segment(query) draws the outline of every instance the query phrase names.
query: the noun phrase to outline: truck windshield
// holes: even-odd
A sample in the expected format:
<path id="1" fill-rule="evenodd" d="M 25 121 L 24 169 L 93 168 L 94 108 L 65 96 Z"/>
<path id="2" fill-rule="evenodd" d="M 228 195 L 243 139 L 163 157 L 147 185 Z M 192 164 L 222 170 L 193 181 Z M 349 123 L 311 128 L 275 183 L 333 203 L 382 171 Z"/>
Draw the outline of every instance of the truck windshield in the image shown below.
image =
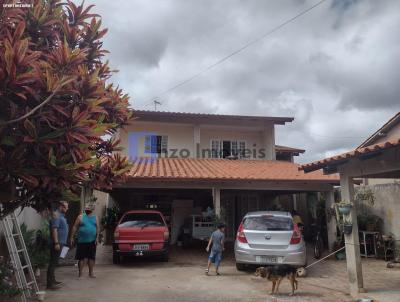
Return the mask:
<path id="1" fill-rule="evenodd" d="M 245 230 L 270 231 L 288 231 L 293 230 L 293 223 L 291 217 L 287 217 L 268 215 L 264 215 L 266 216 L 248 217 L 244 220 L 243 226 Z"/>
<path id="2" fill-rule="evenodd" d="M 120 228 L 137 227 L 159 226 L 164 226 L 164 222 L 162 218 L 159 214 L 155 213 L 129 213 L 125 215 L 124 215 L 119 225 Z"/>

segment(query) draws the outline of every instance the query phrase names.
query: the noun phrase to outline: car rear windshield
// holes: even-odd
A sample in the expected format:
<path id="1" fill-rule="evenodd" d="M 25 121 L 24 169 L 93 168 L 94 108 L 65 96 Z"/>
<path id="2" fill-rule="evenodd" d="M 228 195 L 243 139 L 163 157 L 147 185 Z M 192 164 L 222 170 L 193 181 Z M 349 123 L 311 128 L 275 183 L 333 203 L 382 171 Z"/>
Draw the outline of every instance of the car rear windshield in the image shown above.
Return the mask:
<path id="1" fill-rule="evenodd" d="M 291 217 L 287 217 L 268 215 L 264 215 L 266 216 L 249 217 L 244 220 L 244 230 L 270 231 L 288 231 L 293 230 L 293 223 Z"/>
<path id="2" fill-rule="evenodd" d="M 164 226 L 164 222 L 160 214 L 154 213 L 129 213 L 124 216 L 123 217 L 119 225 L 120 228 L 135 227 L 161 226 Z"/>

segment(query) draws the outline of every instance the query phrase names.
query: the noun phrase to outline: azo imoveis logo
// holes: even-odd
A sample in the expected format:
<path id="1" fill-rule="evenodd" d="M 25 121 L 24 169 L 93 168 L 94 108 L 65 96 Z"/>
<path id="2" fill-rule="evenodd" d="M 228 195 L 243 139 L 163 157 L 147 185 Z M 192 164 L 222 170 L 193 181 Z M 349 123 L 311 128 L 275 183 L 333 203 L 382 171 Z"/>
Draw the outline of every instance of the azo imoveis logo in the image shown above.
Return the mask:
<path id="1" fill-rule="evenodd" d="M 14 1 L 16 2 L 8 3 L 3 3 L 3 8 L 29 8 L 33 7 L 33 4 L 31 3 L 26 3 L 18 1 Z"/>
<path id="2" fill-rule="evenodd" d="M 153 162 L 157 160 L 158 155 L 154 147 L 154 138 L 157 139 L 157 134 L 153 132 L 130 132 L 128 135 L 128 155 L 130 160 L 133 161 L 138 158 L 143 156 L 147 161 Z M 141 146 L 144 146 L 144 154 L 140 153 Z"/>

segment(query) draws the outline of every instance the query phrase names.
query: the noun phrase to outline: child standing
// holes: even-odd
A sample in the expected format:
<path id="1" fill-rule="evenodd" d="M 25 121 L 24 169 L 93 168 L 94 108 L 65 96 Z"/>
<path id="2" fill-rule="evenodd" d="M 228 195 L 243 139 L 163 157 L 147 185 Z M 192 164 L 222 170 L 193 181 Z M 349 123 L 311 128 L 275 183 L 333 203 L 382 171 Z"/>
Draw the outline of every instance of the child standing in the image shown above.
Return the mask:
<path id="1" fill-rule="evenodd" d="M 216 268 L 216 274 L 220 276 L 219 270 L 219 266 L 222 259 L 222 252 L 225 250 L 224 245 L 225 235 L 225 231 L 226 225 L 222 223 L 218 225 L 217 230 L 213 232 L 211 236 L 207 246 L 206 251 L 209 252 L 211 246 L 211 251 L 209 255 L 207 267 L 206 271 L 206 275 L 208 275 L 211 264 L 213 262 Z"/>

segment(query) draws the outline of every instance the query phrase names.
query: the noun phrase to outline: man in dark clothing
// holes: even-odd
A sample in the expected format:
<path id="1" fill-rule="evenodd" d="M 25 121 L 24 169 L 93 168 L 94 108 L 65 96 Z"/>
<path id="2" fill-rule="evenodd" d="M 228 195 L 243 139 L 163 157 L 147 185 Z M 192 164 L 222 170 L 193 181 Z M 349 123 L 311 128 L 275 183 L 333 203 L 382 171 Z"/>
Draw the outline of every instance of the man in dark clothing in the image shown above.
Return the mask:
<path id="1" fill-rule="evenodd" d="M 68 231 L 69 229 L 65 214 L 68 210 L 68 202 L 64 201 L 60 201 L 57 210 L 53 212 L 51 218 L 49 222 L 50 232 L 50 258 L 47 273 L 47 288 L 52 290 L 59 289 L 61 282 L 56 281 L 55 276 L 55 269 L 58 264 L 58 260 L 63 246 L 67 245 Z"/>

